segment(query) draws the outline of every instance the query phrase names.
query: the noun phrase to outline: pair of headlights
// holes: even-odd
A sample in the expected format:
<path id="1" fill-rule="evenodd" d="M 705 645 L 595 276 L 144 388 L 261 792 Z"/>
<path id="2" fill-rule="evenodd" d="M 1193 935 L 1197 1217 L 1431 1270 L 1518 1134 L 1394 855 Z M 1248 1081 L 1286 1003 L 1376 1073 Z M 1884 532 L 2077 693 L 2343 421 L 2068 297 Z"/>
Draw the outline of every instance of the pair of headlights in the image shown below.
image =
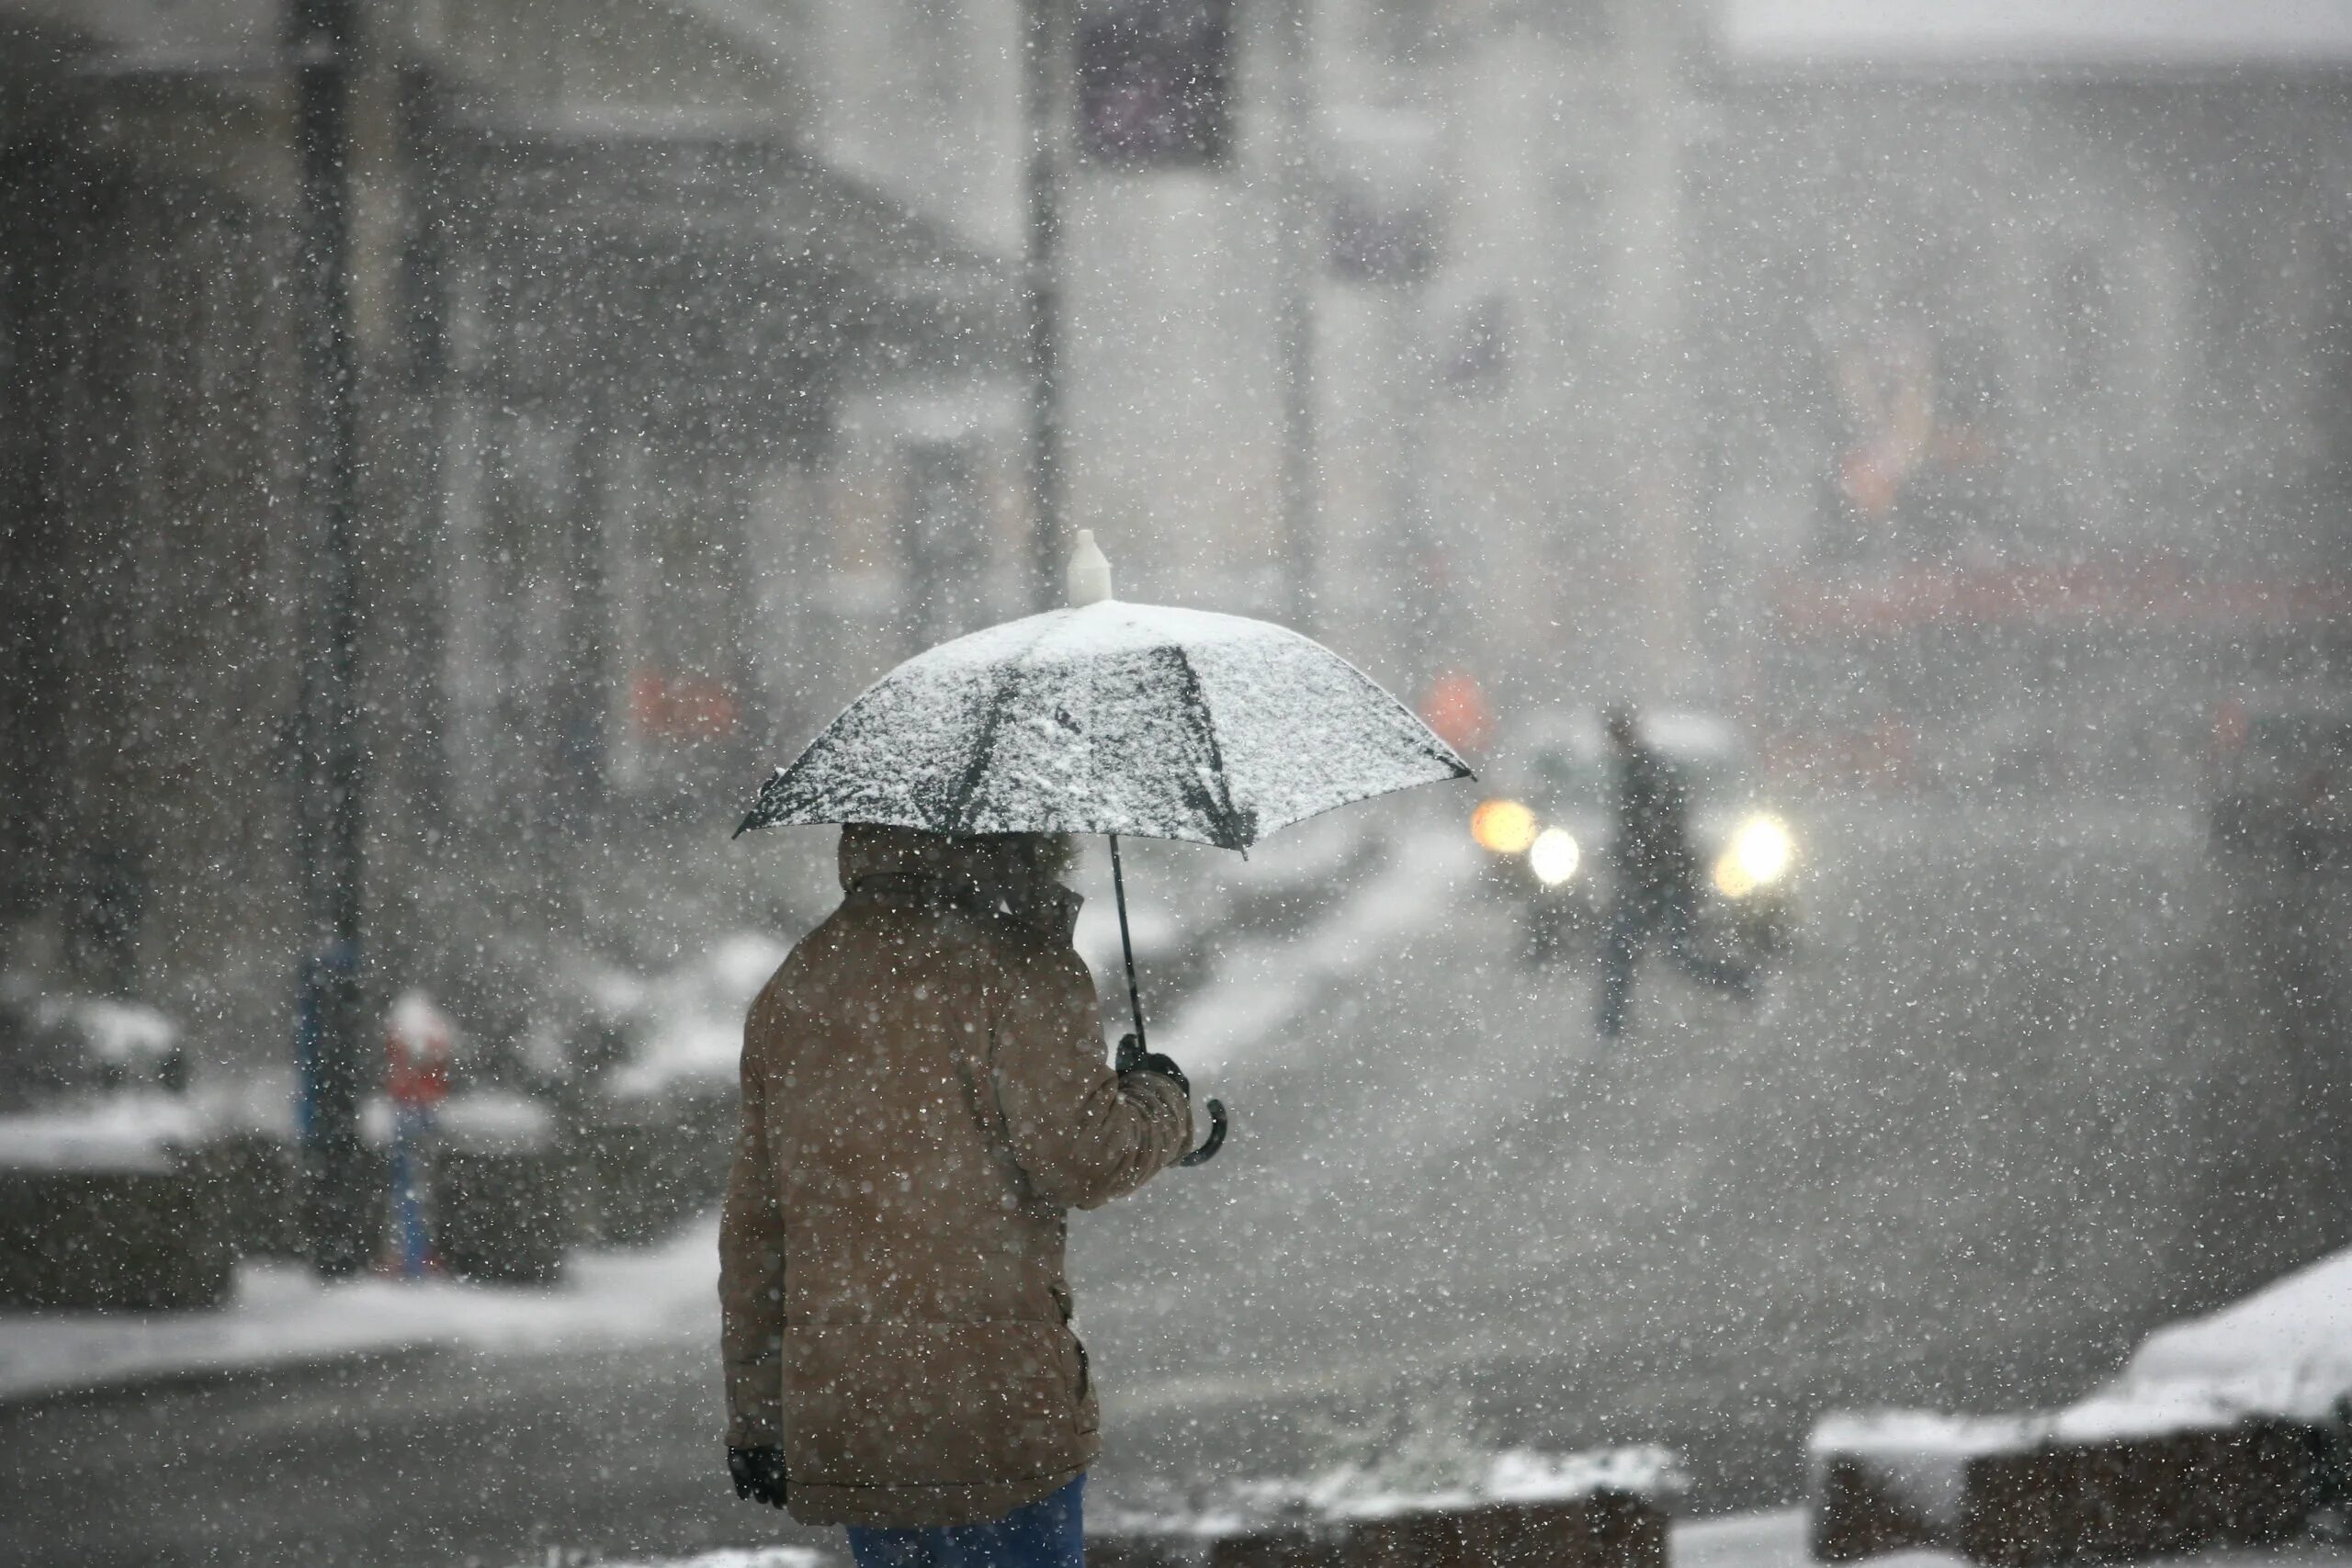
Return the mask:
<path id="1" fill-rule="evenodd" d="M 1558 886 L 1574 877 L 1581 864 L 1581 847 L 1566 829 L 1543 826 L 1529 807 L 1511 799 L 1494 799 L 1482 803 L 1472 815 L 1471 829 L 1475 841 L 1491 852 L 1507 856 L 1526 855 L 1531 873 L 1546 887 Z M 1788 828 L 1777 818 L 1760 812 L 1743 820 L 1713 866 L 1713 886 L 1727 898 L 1741 899 L 1784 878 L 1794 863 L 1794 842 Z"/>
<path id="2" fill-rule="evenodd" d="M 1473 814 L 1470 829 L 1476 841 L 1491 852 L 1507 856 L 1526 855 L 1531 872 L 1546 887 L 1558 886 L 1573 878 L 1581 863 L 1581 847 L 1565 828 L 1541 826 L 1531 808 L 1512 799 L 1493 799 L 1481 804 Z"/>

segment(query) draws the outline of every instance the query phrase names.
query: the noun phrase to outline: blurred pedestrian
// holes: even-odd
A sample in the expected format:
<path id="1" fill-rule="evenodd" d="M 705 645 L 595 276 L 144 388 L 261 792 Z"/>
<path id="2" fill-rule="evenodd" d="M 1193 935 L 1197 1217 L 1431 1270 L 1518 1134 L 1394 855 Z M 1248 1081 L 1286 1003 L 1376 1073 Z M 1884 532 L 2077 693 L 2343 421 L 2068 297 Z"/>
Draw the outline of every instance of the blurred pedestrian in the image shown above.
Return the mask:
<path id="1" fill-rule="evenodd" d="M 1070 939 L 1079 900 L 1056 880 L 1061 840 L 1033 835 L 952 837 L 898 828 L 850 825 L 839 847 L 843 904 L 797 946 L 751 1008 L 741 1061 L 742 1119 L 720 1236 L 729 1469 L 738 1493 L 813 1524 L 845 1524 L 858 1568 L 1079 1568 L 1084 1471 L 1099 1449 L 1098 1402 L 1065 1273 L 1065 1214 L 1131 1191 L 1183 1154 L 1192 1137 L 1188 1083 L 1172 1060 L 1127 1046 L 1119 1071 L 1103 1062 L 1096 995 Z"/>
<path id="2" fill-rule="evenodd" d="M 425 992 L 411 989 L 394 1001 L 386 1027 L 386 1093 L 391 1108 L 390 1168 L 391 1232 L 390 1247 L 390 1271 L 413 1279 L 438 1270 L 431 1237 L 425 1193 L 428 1184 L 430 1151 L 438 1109 L 447 1096 L 455 1032 L 453 1024 Z"/>
<path id="3" fill-rule="evenodd" d="M 1614 855 L 1615 888 L 1604 931 L 1598 1031 L 1605 1038 L 1615 1038 L 1624 1028 L 1636 960 L 1650 942 L 1662 937 L 1673 960 L 1690 976 L 1747 999 L 1754 994 L 1755 975 L 1747 965 L 1705 953 L 1699 942 L 1699 863 L 1690 840 L 1688 790 L 1668 761 L 1642 739 L 1638 717 L 1631 706 L 1617 704 L 1604 714 L 1604 729 L 1617 766 Z"/>

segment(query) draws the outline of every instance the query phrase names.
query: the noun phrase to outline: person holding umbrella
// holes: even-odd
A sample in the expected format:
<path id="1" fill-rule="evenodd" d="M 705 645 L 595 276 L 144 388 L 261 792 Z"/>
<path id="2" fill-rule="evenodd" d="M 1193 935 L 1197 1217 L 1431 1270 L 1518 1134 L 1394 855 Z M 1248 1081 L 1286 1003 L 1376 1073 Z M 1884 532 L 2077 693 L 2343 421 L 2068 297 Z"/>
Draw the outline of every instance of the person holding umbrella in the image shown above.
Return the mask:
<path id="1" fill-rule="evenodd" d="M 1173 1061 L 1149 1050 L 1126 921 L 1122 833 L 1246 850 L 1266 833 L 1338 805 L 1470 773 L 1459 757 L 1396 699 L 1319 644 L 1264 621 L 1114 600 L 1108 564 L 1083 530 L 1070 570 L 1071 607 L 990 627 L 930 649 L 888 673 L 763 784 L 739 829 L 839 823 L 842 907 L 796 948 L 749 1012 L 742 1060 L 742 1120 L 720 1233 L 729 1466 L 738 1493 L 808 1522 L 846 1524 L 860 1568 L 1079 1568 L 1084 1472 L 1099 1448 L 1097 1394 L 1063 1270 L 1066 1214 L 1133 1190 L 1170 1164 L 1201 1165 L 1223 1145 L 1225 1108 L 1206 1099 L 1209 1135 L 1193 1151 L 1189 1081 Z M 1135 1030 L 1105 1063 L 1091 979 L 1070 942 L 1079 899 L 1058 881 L 1069 833 L 1108 834 Z"/>
<path id="2" fill-rule="evenodd" d="M 738 1495 L 785 1508 L 804 1523 L 846 1525 L 859 1568 L 919 1568 L 983 1556 L 1006 1567 L 1080 1562 L 1083 1472 L 1099 1448 L 1097 1391 L 1077 1336 L 1065 1269 L 1065 1214 L 1132 1191 L 1185 1153 L 1193 1134 L 1187 1079 L 1166 1055 L 1131 1053 L 1123 1071 L 1104 1063 L 1094 985 L 1070 942 L 1078 900 L 1054 878 L 1064 846 L 1042 835 L 960 835 L 852 823 L 840 838 L 841 907 L 795 949 L 750 1010 L 741 1067 L 742 1118 L 720 1232 L 730 1469 Z"/>

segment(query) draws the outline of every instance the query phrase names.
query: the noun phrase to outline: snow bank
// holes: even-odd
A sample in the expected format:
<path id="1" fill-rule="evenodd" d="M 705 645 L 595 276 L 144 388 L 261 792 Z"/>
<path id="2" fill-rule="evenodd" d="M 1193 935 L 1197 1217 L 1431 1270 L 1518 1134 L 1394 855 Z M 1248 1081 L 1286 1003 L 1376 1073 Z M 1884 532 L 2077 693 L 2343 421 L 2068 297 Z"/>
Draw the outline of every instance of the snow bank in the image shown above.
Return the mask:
<path id="1" fill-rule="evenodd" d="M 2056 1414 L 2050 1423 L 2050 1435 L 2075 1442 L 2222 1428 L 2253 1416 L 2313 1422 L 2328 1420 L 2337 1401 L 2352 1396 L 2352 1248 L 2316 1262 L 2222 1310 L 2157 1330 L 2143 1342 L 2118 1378 L 2087 1399 Z"/>
<path id="2" fill-rule="evenodd" d="M 435 1111 L 435 1145 L 472 1155 L 518 1155 L 546 1152 L 559 1137 L 554 1113 L 546 1104 L 531 1097 L 509 1090 L 481 1089 L 453 1093 Z M 387 1097 L 373 1096 L 362 1106 L 361 1133 L 371 1146 L 383 1149 L 390 1145 L 395 1110 Z"/>
<path id="3" fill-rule="evenodd" d="M 640 1559 L 616 1559 L 599 1556 L 594 1559 L 597 1568 L 823 1568 L 836 1560 L 823 1552 L 808 1547 L 773 1546 L 744 1549 L 723 1549 L 683 1558 Z M 517 1564 L 515 1568 L 541 1568 L 550 1558 Z"/>
<path id="4" fill-rule="evenodd" d="M 1193 1511 L 1129 1511 L 1098 1516 L 1096 1523 L 1109 1533 L 1221 1538 L 1277 1525 L 1351 1523 L 1510 1504 L 1570 1503 L 1605 1494 L 1627 1495 L 1662 1505 L 1688 1486 L 1676 1457 L 1664 1448 L 1645 1446 L 1555 1455 L 1517 1449 L 1474 1456 L 1464 1450 L 1452 1456 L 1456 1475 L 1430 1483 L 1400 1482 L 1395 1466 L 1348 1462 L 1306 1478 L 1279 1478 L 1238 1483 Z"/>
<path id="5" fill-rule="evenodd" d="M 145 1005 L 85 996 L 59 999 L 44 1009 L 44 1021 L 54 1021 L 76 1029 L 98 1060 L 125 1066 L 165 1058 L 176 1046 L 180 1036 L 177 1024 L 160 1010 Z"/>
<path id="6" fill-rule="evenodd" d="M 1457 1511 L 1488 1505 L 1570 1502 L 1610 1492 L 1661 1502 L 1679 1494 L 1688 1483 L 1673 1453 L 1658 1446 L 1644 1446 L 1554 1456 L 1529 1450 L 1507 1450 L 1491 1456 L 1483 1473 L 1467 1485 L 1426 1492 L 1392 1489 L 1351 1467 L 1329 1473 L 1310 1485 L 1306 1499 L 1317 1513 L 1329 1520 L 1385 1518 L 1417 1513 Z"/>
<path id="7" fill-rule="evenodd" d="M 2334 1400 L 2352 1391 L 2352 1248 L 2316 1262 L 2216 1313 L 2167 1326 L 2150 1336 L 2128 1361 L 2121 1382 L 2131 1387 L 2199 1385 L 2223 1398 L 2247 1402 L 2272 1413 L 2307 1418 L 2324 1416 Z"/>
<path id="8" fill-rule="evenodd" d="M 207 1119 L 182 1098 L 158 1093 L 108 1095 L 41 1111 L 0 1116 L 0 1170 L 55 1172 L 130 1172 L 167 1174 L 176 1168 L 178 1152 L 199 1145 L 206 1137 Z"/>
<path id="9" fill-rule="evenodd" d="M 572 1255 L 563 1287 L 534 1289 L 368 1278 L 323 1283 L 300 1266 L 250 1262 L 241 1266 L 232 1304 L 211 1313 L 0 1313 L 0 1399 L 131 1382 L 166 1376 L 314 1363 L 359 1355 L 420 1348 L 528 1351 L 716 1337 L 718 1332 L 716 1218 L 650 1251 L 586 1251 Z"/>

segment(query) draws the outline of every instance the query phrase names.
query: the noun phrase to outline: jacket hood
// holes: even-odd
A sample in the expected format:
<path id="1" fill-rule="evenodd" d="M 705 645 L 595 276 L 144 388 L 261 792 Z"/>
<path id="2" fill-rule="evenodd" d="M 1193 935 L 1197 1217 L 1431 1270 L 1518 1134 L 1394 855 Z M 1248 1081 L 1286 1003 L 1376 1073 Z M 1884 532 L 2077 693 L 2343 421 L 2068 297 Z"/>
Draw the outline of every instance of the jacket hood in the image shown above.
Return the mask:
<path id="1" fill-rule="evenodd" d="M 1014 925 L 1035 938 L 1064 948 L 1070 945 L 1082 897 L 1052 879 L 1027 869 L 1013 835 L 955 836 L 889 825 L 850 824 L 843 827 L 839 848 L 839 879 L 845 894 L 868 882 L 930 884 L 956 899 L 992 908 L 1002 900 Z"/>
<path id="2" fill-rule="evenodd" d="M 867 879 L 883 876 L 914 878 L 947 885 L 964 885 L 974 890 L 993 890 L 1001 879 L 999 852 L 995 844 L 987 839 L 940 834 L 916 829 L 877 824 L 848 824 L 843 827 L 839 848 L 839 880 L 845 893 Z"/>

